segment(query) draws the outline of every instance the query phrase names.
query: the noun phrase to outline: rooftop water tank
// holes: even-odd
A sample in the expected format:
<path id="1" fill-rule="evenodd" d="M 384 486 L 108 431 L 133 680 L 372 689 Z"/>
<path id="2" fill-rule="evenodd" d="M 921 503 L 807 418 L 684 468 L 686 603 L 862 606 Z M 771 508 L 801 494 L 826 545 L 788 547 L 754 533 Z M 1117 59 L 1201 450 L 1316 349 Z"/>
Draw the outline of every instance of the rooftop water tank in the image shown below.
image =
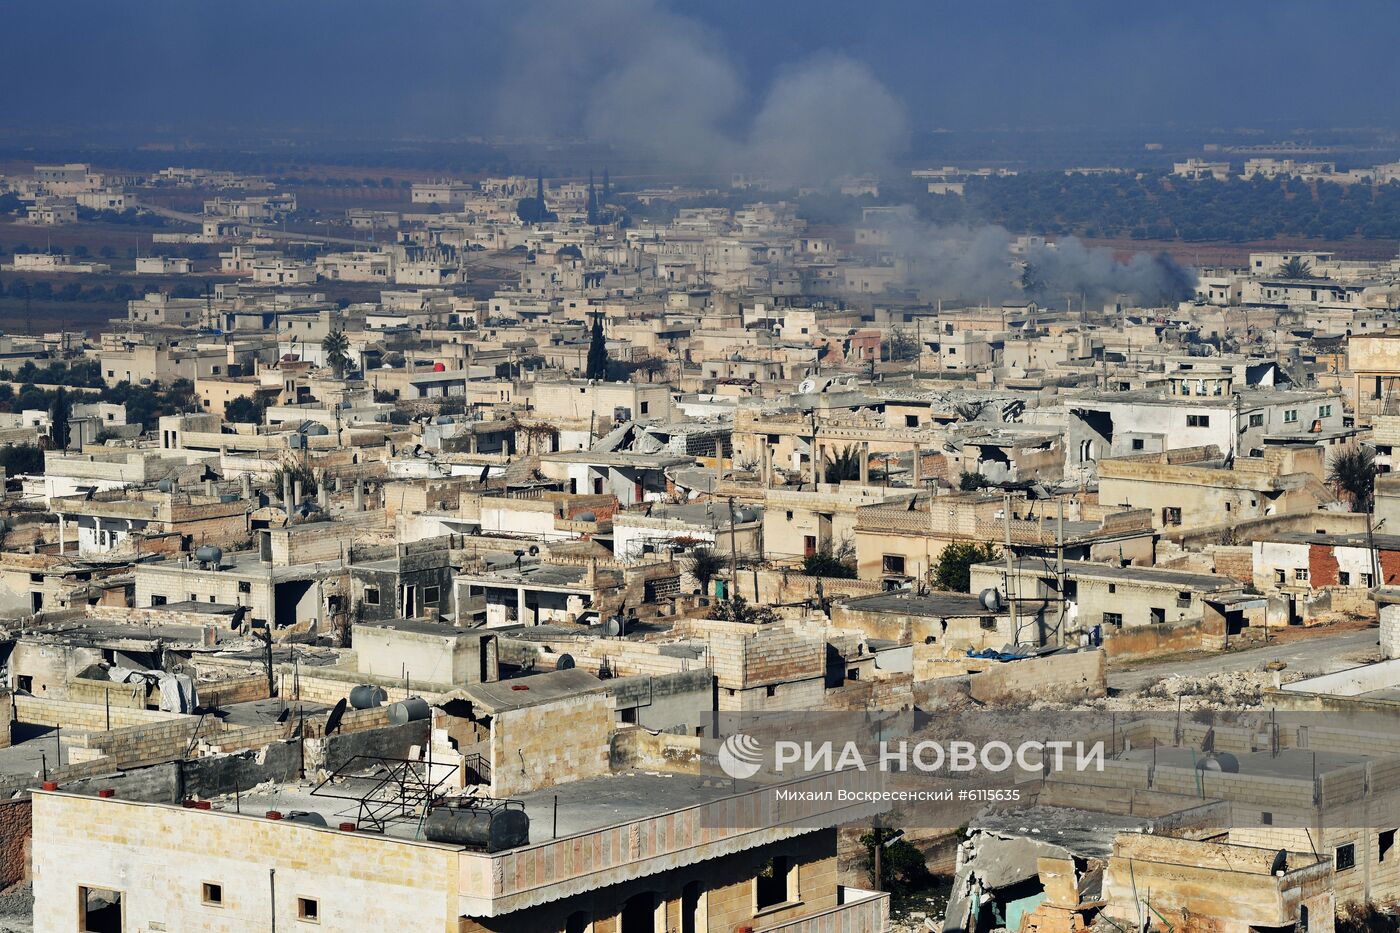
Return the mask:
<path id="1" fill-rule="evenodd" d="M 430 713 L 430 708 L 428 703 L 420 697 L 411 697 L 405 700 L 390 705 L 387 710 L 387 715 L 391 724 L 402 725 L 409 722 L 427 719 Z"/>
<path id="2" fill-rule="evenodd" d="M 387 700 L 387 692 L 380 686 L 369 684 L 362 684 L 352 688 L 349 695 L 350 703 L 355 709 L 368 709 L 378 707 Z"/>
<path id="3" fill-rule="evenodd" d="M 218 547 L 206 545 L 200 547 L 195 550 L 194 555 L 197 560 L 203 563 L 218 565 L 222 558 L 222 549 Z"/>
<path id="4" fill-rule="evenodd" d="M 492 853 L 529 845 L 529 817 L 523 809 L 496 802 L 485 805 L 475 800 L 450 800 L 431 809 L 423 823 L 423 835 L 430 841 L 466 846 Z"/>

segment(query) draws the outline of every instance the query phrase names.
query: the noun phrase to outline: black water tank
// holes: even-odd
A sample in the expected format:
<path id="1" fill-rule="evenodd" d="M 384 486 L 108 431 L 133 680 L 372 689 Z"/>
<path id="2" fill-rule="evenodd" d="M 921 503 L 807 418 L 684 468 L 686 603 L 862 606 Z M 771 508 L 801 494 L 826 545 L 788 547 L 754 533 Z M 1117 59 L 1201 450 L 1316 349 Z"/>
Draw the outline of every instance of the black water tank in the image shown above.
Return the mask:
<path id="1" fill-rule="evenodd" d="M 446 802 L 431 809 L 423 824 L 424 836 L 431 841 L 460 845 L 488 852 L 498 852 L 529 844 L 529 817 L 523 809 L 496 804 L 484 805 L 464 800 Z"/>

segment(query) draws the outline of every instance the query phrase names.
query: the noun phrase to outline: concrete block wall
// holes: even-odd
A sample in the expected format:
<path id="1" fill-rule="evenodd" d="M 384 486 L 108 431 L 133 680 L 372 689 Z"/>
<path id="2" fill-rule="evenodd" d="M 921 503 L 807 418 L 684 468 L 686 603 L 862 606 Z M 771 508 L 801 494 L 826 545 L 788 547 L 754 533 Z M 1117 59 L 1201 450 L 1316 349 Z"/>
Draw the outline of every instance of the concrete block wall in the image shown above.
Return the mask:
<path id="1" fill-rule="evenodd" d="M 66 685 L 65 696 L 70 701 L 90 704 L 102 707 L 109 705 L 115 707 L 145 709 L 148 701 L 147 688 L 144 683 L 132 684 L 86 678 L 71 678 Z"/>
<path id="2" fill-rule="evenodd" d="M 15 717 L 21 723 L 98 732 L 115 729 L 184 720 L 193 721 L 193 717 L 174 712 L 117 706 L 107 710 L 103 705 L 39 697 L 14 697 Z"/>
<path id="3" fill-rule="evenodd" d="M 197 683 L 198 699 L 201 708 L 216 708 L 233 704 L 268 698 L 268 687 L 265 675 L 257 674 L 249 676 L 210 682 Z"/>
<path id="4" fill-rule="evenodd" d="M 825 641 L 800 634 L 786 627 L 772 626 L 755 631 L 744 625 L 749 631 L 712 630 L 708 632 L 709 660 L 721 687 L 744 688 L 825 675 Z"/>
<path id="5" fill-rule="evenodd" d="M 1098 649 L 995 664 L 983 671 L 969 675 L 970 695 L 977 701 L 987 703 L 1005 703 L 1023 700 L 1067 697 L 1080 698 L 1103 697 L 1106 691 L 1106 653 Z"/>
<path id="6" fill-rule="evenodd" d="M 1379 637 L 1382 657 L 1389 659 L 1400 658 L 1400 604 L 1394 605 L 1384 605 L 1379 608 L 1380 628 Z"/>

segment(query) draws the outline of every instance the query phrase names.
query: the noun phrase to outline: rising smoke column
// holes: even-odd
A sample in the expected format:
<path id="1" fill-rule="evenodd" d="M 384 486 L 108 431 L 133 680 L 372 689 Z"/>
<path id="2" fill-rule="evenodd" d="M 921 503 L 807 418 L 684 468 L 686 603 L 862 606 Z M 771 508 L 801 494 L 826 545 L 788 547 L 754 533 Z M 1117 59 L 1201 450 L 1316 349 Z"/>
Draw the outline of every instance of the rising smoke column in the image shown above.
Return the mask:
<path id="1" fill-rule="evenodd" d="M 791 66 L 765 88 L 750 88 L 716 37 L 700 24 L 648 0 L 600 0 L 583 5 L 539 0 L 524 4 L 511 32 L 509 60 L 518 63 L 504 82 L 498 100 L 498 123 L 505 132 L 524 137 L 583 137 L 652 159 L 668 167 L 717 172 L 743 171 L 766 174 L 779 184 L 823 183 L 841 175 L 887 169 L 908 144 L 907 126 L 902 106 L 865 65 L 840 55 L 821 52 Z"/>

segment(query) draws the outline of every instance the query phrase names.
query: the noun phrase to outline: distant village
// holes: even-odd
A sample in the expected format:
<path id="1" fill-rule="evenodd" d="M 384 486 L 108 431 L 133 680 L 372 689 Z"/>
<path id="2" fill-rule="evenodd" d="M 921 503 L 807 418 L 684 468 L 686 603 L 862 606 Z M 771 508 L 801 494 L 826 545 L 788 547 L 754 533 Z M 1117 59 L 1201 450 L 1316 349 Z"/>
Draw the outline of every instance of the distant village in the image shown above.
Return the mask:
<path id="1" fill-rule="evenodd" d="M 961 933 L 1328 932 L 1400 894 L 1400 369 L 1400 259 L 1357 259 L 1326 249 L 1281 248 L 1188 270 L 1179 296 L 1131 291 L 1130 256 L 1096 257 L 1067 279 L 1070 244 L 1020 235 L 980 262 L 982 293 L 952 293 L 890 206 L 866 205 L 853 225 L 818 224 L 744 175 L 724 189 L 588 175 L 405 179 L 337 189 L 339 201 L 240 172 L 178 167 L 141 174 L 70 163 L 0 177 L 29 248 L 0 255 L 0 285 L 28 318 L 0 335 L 0 714 L 0 928 L 9 897 L 30 898 L 37 933 L 277 929 L 581 933 Z M 1108 740 L 1104 769 L 1016 768 L 996 800 L 933 819 L 879 796 L 869 770 L 784 772 L 755 748 L 855 731 L 919 740 L 923 715 L 962 725 L 1017 712 Z M 32 296 L 101 280 L 130 288 L 123 315 L 75 327 Z M 1250 158 L 1242 174 L 1382 185 L 1400 178 L 1396 164 L 1338 174 L 1331 164 Z M 967 180 L 1008 169 L 917 169 L 929 197 L 960 196 Z M 145 238 L 135 254 L 76 244 L 124 219 Z M 1229 163 L 1190 159 L 1173 172 L 1181 183 L 1240 174 Z M 873 177 L 842 179 L 834 197 L 878 194 Z M 773 792 L 802 795 L 801 813 L 776 809 Z"/>

